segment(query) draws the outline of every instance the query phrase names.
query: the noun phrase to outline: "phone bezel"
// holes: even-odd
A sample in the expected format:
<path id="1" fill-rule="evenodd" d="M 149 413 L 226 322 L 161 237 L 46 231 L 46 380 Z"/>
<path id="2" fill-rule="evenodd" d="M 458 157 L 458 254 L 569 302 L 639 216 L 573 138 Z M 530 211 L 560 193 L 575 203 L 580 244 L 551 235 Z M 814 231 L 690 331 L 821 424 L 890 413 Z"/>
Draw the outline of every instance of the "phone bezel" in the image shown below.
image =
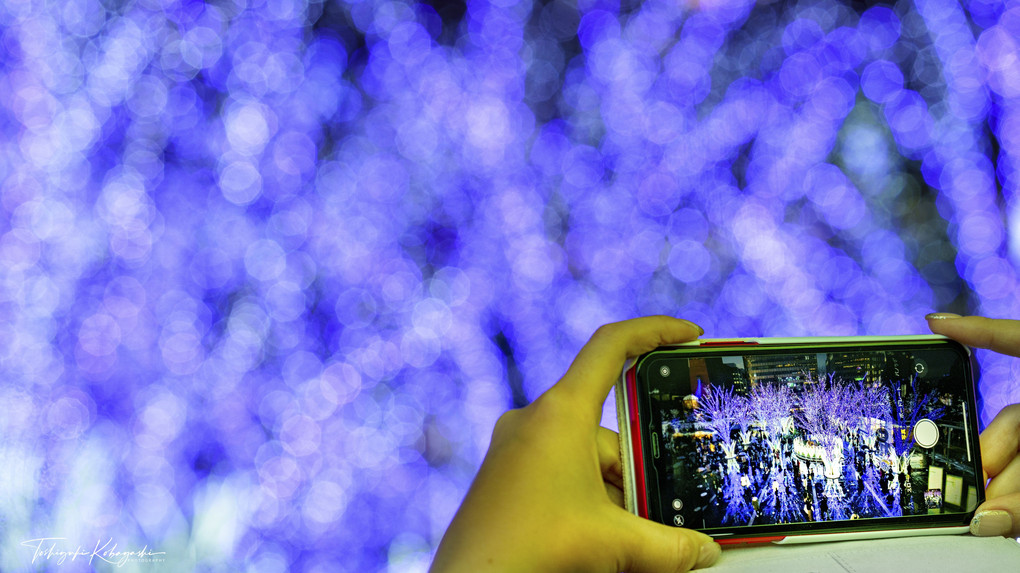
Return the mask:
<path id="1" fill-rule="evenodd" d="M 952 347 L 965 356 L 965 387 L 968 410 L 975 415 L 969 420 L 969 436 L 973 462 L 977 470 L 981 468 L 978 432 L 976 383 L 977 369 L 970 349 L 945 337 L 936 335 L 912 336 L 712 339 L 705 339 L 658 349 L 628 362 L 617 385 L 617 402 L 622 458 L 624 468 L 625 500 L 628 509 L 638 515 L 649 517 L 649 495 L 645 481 L 644 446 L 639 402 L 636 398 L 636 374 L 638 365 L 648 357 L 664 351 L 689 350 L 695 352 L 706 349 L 716 356 L 725 352 L 740 353 L 759 350 L 770 352 L 787 349 L 795 352 L 810 348 L 812 352 L 838 351 L 863 347 L 898 347 L 933 344 Z M 912 534 L 964 533 L 974 511 L 955 513 L 876 518 L 843 521 L 720 527 L 705 531 L 720 541 L 742 542 L 786 540 L 815 538 L 819 541 L 846 534 L 867 537 L 899 536 Z M 976 482 L 978 504 L 984 499 L 984 485 L 979 478 Z"/>

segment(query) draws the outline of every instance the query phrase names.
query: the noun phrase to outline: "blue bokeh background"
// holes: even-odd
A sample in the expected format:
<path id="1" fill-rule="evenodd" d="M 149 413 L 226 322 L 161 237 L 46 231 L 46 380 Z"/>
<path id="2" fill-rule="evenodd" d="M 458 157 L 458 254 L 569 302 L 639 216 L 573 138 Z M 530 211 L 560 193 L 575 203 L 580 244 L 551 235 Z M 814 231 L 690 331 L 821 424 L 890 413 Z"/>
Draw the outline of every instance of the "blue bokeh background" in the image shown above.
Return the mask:
<path id="1" fill-rule="evenodd" d="M 423 571 L 480 462 L 494 421 L 504 409 L 525 404 L 555 382 L 592 331 L 602 323 L 659 312 L 690 318 L 715 337 L 922 333 L 930 310 L 1020 318 L 1016 268 L 1020 259 L 1020 3 L 989 0 L 896 2 L 888 5 L 730 0 L 503 0 L 466 2 L 251 0 L 188 1 L 6 0 L 0 6 L 0 354 L 0 570 L 115 570 L 110 563 L 37 555 L 25 541 L 48 537 L 63 552 L 112 540 L 122 550 L 158 550 L 160 564 L 129 560 L 122 571 Z M 1020 397 L 1015 362 L 981 352 L 983 420 Z"/>

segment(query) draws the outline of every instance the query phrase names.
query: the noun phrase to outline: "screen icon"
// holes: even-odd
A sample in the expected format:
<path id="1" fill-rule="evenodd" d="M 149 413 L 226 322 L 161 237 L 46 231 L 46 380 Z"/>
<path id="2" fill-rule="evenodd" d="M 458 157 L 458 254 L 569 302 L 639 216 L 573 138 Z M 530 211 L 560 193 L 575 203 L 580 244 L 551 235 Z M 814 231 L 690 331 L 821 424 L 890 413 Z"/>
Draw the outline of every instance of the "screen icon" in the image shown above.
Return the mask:
<path id="1" fill-rule="evenodd" d="M 915 442 L 922 447 L 927 448 L 933 447 L 939 440 L 939 430 L 936 423 L 929 419 L 925 418 L 920 420 L 915 424 L 913 432 Z"/>

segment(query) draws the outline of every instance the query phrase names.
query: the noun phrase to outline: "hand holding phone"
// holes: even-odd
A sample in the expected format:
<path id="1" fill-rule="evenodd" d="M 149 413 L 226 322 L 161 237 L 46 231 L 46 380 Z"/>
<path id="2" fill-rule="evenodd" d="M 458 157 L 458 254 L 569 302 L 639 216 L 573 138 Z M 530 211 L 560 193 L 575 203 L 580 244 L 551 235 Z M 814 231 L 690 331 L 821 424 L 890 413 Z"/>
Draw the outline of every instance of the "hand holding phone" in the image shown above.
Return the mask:
<path id="1" fill-rule="evenodd" d="M 621 488 L 618 441 L 611 431 L 599 427 L 603 404 L 625 360 L 664 344 L 692 340 L 701 330 L 689 322 L 662 316 L 637 319 L 605 326 L 594 335 L 559 382 L 526 407 L 505 413 L 496 425 L 487 455 L 466 497 L 437 550 L 432 571 L 601 571 L 612 573 L 624 570 L 633 572 L 682 571 L 711 564 L 718 556 L 721 548 L 704 534 L 684 529 L 669 528 L 636 517 L 615 504 L 608 492 Z"/>
<path id="2" fill-rule="evenodd" d="M 986 491 L 987 500 L 978 507 L 970 529 L 973 534 L 983 536 L 1001 536 L 1020 537 L 1020 404 L 1014 404 L 1003 409 L 982 433 L 980 439 L 985 477 L 990 479 Z M 1004 319 L 989 319 L 981 317 L 961 317 L 955 314 L 937 313 L 926 316 L 933 332 L 948 336 L 968 346 L 988 349 L 1011 356 L 1020 356 L 1020 321 Z"/>

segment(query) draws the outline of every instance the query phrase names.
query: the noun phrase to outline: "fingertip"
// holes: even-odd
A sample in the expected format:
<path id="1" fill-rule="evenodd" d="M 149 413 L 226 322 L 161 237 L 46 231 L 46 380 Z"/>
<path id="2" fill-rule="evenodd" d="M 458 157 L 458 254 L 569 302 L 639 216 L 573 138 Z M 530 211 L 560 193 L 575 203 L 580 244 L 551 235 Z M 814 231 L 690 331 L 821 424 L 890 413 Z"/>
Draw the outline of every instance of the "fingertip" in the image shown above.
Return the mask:
<path id="1" fill-rule="evenodd" d="M 622 559 L 623 569 L 632 573 L 657 573 L 661 571 L 683 571 L 710 566 L 718 560 L 722 548 L 710 537 L 700 532 L 685 528 L 669 526 L 628 514 L 626 523 L 623 530 L 627 532 Z"/>
<path id="2" fill-rule="evenodd" d="M 695 564 L 694 568 L 702 568 L 711 566 L 717 561 L 721 554 L 722 548 L 717 542 L 710 540 L 701 545 L 698 558 Z"/>
<path id="3" fill-rule="evenodd" d="M 704 328 L 697 324 L 691 321 L 684 319 L 677 319 L 685 323 L 694 329 L 698 332 L 697 336 L 701 336 L 705 334 Z"/>
<path id="4" fill-rule="evenodd" d="M 962 316 L 954 313 L 936 312 L 928 314 L 924 317 L 928 324 L 929 329 L 934 333 L 939 334 L 945 334 L 945 328 L 952 320 L 963 318 Z"/>
<path id="5" fill-rule="evenodd" d="M 665 344 L 689 341 L 704 334 L 705 330 L 695 322 L 682 318 L 666 315 L 659 315 L 635 319 L 624 322 L 641 324 L 643 329 L 647 332 L 658 331 L 662 343 Z"/>
<path id="6" fill-rule="evenodd" d="M 988 349 L 1004 354 L 1015 356 L 1020 355 L 1020 321 L 1007 319 L 994 319 L 978 316 L 961 316 L 950 313 L 934 313 L 925 316 L 929 327 L 933 333 L 947 336 L 965 345 L 978 348 Z"/>
<path id="7" fill-rule="evenodd" d="M 934 313 L 929 313 L 924 318 L 930 322 L 932 321 L 949 320 L 958 318 L 962 318 L 962 316 L 958 314 L 952 313 L 947 313 L 938 312 Z"/>
<path id="8" fill-rule="evenodd" d="M 702 336 L 705 332 L 704 328 L 697 324 L 689 320 L 676 317 L 667 317 L 683 328 L 679 330 L 668 329 L 663 331 L 661 343 L 665 344 L 687 342 Z"/>
<path id="9" fill-rule="evenodd" d="M 1012 532 L 1014 523 L 1013 517 L 1008 511 L 999 509 L 1000 510 L 988 510 L 978 512 L 972 519 L 970 525 L 970 531 L 974 536 L 989 537 L 1007 536 Z"/>
<path id="10" fill-rule="evenodd" d="M 1001 495 L 990 493 L 989 498 L 977 508 L 970 524 L 970 530 L 973 535 L 985 537 L 992 536 L 999 536 L 1016 537 L 1020 536 L 1020 492 L 1012 491 Z M 989 487 L 986 493 L 994 489 Z M 994 477 L 991 484 L 995 483 Z"/>
<path id="11" fill-rule="evenodd" d="M 608 324 L 599 327 L 580 351 L 561 381 L 550 392 L 575 392 L 583 404 L 590 404 L 592 413 L 601 418 L 602 407 L 609 389 L 616 381 L 627 359 L 634 358 L 662 346 L 676 344 L 694 340 L 704 331 L 701 327 L 690 321 L 669 316 L 659 315 L 639 318 Z"/>
<path id="12" fill-rule="evenodd" d="M 663 315 L 657 315 L 633 319 L 606 325 L 598 329 L 589 344 L 595 343 L 595 346 L 600 347 L 600 352 L 605 351 L 601 347 L 608 346 L 624 351 L 626 357 L 636 357 L 660 346 L 692 341 L 705 332 L 699 325 L 684 319 Z"/>

